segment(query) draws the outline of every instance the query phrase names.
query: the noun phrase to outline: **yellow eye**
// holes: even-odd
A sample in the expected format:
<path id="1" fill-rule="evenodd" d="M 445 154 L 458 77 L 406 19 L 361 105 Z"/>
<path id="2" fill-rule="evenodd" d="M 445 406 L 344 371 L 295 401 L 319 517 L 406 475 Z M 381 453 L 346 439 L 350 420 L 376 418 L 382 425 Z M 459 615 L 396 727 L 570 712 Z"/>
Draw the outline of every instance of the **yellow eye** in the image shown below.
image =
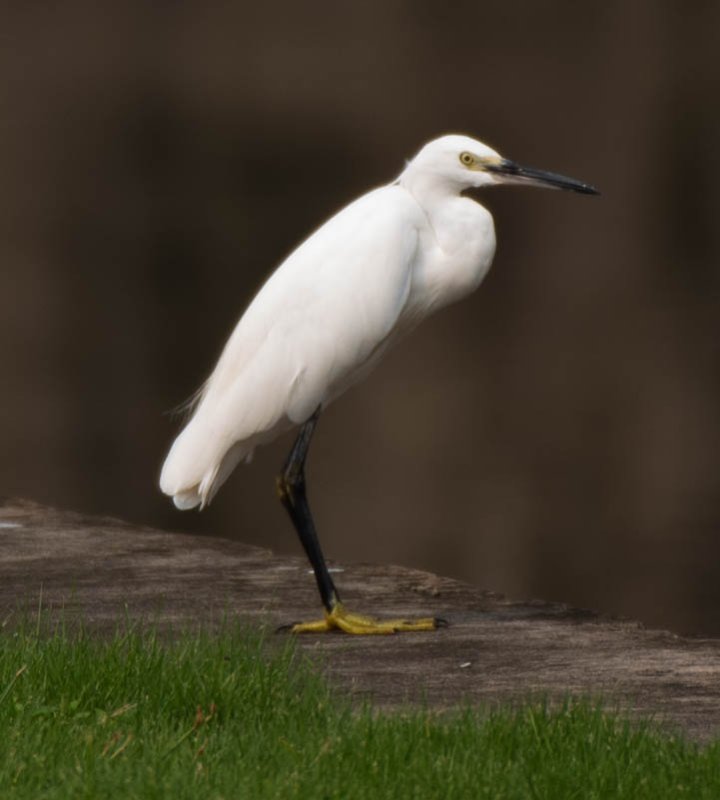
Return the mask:
<path id="1" fill-rule="evenodd" d="M 461 153 L 459 157 L 462 164 L 466 166 L 471 166 L 474 162 L 474 158 L 472 154 L 466 151 Z"/>

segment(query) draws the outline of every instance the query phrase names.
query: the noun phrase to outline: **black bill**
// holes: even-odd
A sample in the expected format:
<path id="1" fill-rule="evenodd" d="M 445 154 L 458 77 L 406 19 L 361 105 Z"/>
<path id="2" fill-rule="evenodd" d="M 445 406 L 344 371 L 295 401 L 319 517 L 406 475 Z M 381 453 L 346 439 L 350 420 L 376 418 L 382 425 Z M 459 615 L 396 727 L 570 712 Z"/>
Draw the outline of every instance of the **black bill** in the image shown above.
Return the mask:
<path id="1" fill-rule="evenodd" d="M 502 182 L 541 186 L 587 194 L 596 195 L 601 193 L 592 186 L 565 176 L 529 167 L 523 167 L 508 159 L 503 159 L 494 163 L 486 163 L 485 167 L 486 171 L 502 176 Z"/>

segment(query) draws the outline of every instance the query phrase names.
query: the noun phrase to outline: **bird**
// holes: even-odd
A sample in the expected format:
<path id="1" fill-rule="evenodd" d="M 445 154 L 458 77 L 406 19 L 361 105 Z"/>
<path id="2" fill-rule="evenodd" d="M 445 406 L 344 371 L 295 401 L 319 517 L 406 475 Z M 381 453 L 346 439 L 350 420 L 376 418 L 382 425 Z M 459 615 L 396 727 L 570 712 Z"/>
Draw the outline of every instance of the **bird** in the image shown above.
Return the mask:
<path id="1" fill-rule="evenodd" d="M 208 379 L 189 404 L 189 419 L 171 446 L 161 470 L 160 487 L 179 509 L 205 508 L 241 460 L 249 463 L 255 449 L 292 428 L 300 427 L 276 484 L 278 495 L 290 518 L 314 573 L 324 613 L 320 619 L 284 626 L 294 633 L 344 632 L 351 634 L 384 634 L 435 630 L 445 622 L 436 618 L 386 620 L 351 612 L 341 601 L 320 545 L 307 497 L 305 462 L 322 411 L 347 389 L 367 376 L 388 349 L 433 312 L 472 293 L 487 275 L 497 247 L 492 214 L 465 191 L 509 184 L 546 187 L 591 195 L 600 194 L 593 186 L 558 174 L 522 166 L 468 135 L 448 134 L 426 143 L 391 183 L 369 191 L 340 210 L 317 229 L 275 269 L 242 314 Z"/>

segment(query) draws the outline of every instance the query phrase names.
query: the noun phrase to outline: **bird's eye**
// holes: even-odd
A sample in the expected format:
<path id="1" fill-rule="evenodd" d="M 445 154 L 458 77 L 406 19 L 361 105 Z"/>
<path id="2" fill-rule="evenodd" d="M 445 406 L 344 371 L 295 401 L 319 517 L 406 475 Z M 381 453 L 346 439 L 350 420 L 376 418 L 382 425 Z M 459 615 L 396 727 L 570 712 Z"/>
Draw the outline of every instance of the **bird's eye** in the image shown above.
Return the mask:
<path id="1" fill-rule="evenodd" d="M 462 152 L 459 157 L 462 164 L 466 166 L 470 166 L 474 162 L 474 158 L 471 153 L 467 152 Z"/>

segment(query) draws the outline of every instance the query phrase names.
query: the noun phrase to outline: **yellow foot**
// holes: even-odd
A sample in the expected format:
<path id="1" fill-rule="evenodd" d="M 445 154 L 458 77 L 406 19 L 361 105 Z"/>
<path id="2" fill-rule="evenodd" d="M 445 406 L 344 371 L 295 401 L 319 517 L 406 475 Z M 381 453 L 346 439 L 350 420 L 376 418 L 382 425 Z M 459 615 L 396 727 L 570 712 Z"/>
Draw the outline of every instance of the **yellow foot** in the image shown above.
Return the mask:
<path id="1" fill-rule="evenodd" d="M 437 618 L 423 618 L 412 620 L 401 619 L 385 620 L 379 620 L 366 616 L 348 612 L 341 603 L 336 603 L 331 612 L 326 611 L 323 619 L 305 623 L 297 623 L 287 627 L 290 633 L 322 633 L 337 629 L 346 633 L 360 635 L 384 635 L 403 632 L 427 631 L 448 625 L 445 621 Z"/>

